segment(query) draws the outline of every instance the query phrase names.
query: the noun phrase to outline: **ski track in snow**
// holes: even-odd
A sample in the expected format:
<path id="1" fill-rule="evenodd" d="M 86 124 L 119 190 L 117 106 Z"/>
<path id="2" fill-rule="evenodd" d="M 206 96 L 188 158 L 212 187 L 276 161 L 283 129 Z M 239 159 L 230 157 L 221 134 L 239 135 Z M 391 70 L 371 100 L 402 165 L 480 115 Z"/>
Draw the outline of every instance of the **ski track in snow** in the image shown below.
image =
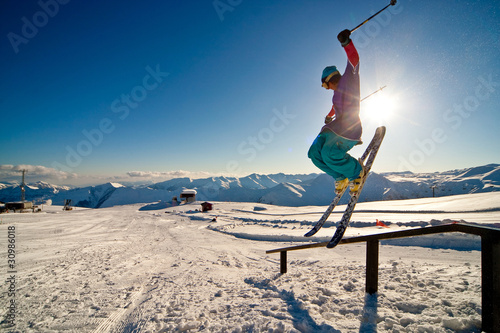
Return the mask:
<path id="1" fill-rule="evenodd" d="M 65 212 L 54 206 L 46 209 L 47 213 L 2 215 L 0 237 L 6 237 L 8 225 L 16 225 L 17 272 L 16 327 L 9 329 L 5 323 L 0 324 L 0 329 L 11 332 L 303 332 L 480 332 L 481 316 L 481 281 L 480 252 L 405 246 L 380 245 L 379 292 L 372 296 L 364 292 L 365 246 L 360 244 L 342 245 L 333 250 L 314 249 L 289 253 L 287 274 L 279 275 L 279 256 L 265 254 L 266 250 L 291 245 L 287 238 L 304 233 L 311 226 L 292 219 L 282 224 L 255 220 L 249 221 L 254 204 L 236 203 L 216 203 L 216 210 L 205 214 L 189 211 L 190 205 L 167 210 L 139 211 L 141 204 L 101 209 L 81 209 Z M 2 284 L 0 303 L 0 322 L 5 317 L 7 310 L 6 284 Z M 265 206 L 275 219 L 291 208 Z M 384 231 L 373 227 L 348 227 L 353 234 L 368 229 L 370 233 Z M 233 236 L 240 231 L 261 240 L 243 239 Z M 7 263 L 4 259 L 0 264 L 0 272 L 7 272 Z M 0 254 L 5 259 L 6 247 L 1 247 Z M 331 236 L 332 228 L 324 228 L 324 233 Z M 209 222 L 216 215 L 218 222 Z"/>

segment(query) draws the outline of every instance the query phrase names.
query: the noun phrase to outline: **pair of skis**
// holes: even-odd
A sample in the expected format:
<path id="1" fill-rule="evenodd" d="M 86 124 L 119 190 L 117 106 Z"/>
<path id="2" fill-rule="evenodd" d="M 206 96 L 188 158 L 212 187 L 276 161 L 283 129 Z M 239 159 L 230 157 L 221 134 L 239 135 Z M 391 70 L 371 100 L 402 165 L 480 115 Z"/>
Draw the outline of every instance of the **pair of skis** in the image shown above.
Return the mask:
<path id="1" fill-rule="evenodd" d="M 376 129 L 375 134 L 373 138 L 360 159 L 361 163 L 365 166 L 365 172 L 358 190 L 354 192 L 350 192 L 351 197 L 345 211 L 333 237 L 327 245 L 327 248 L 333 248 L 340 242 L 348 225 L 356 204 L 365 182 L 371 169 L 371 167 L 385 135 L 385 127 L 381 126 Z M 317 233 L 322 227 L 349 186 L 346 185 L 342 190 L 338 192 L 330 205 L 320 219 L 309 232 L 305 234 L 306 237 L 310 237 Z"/>

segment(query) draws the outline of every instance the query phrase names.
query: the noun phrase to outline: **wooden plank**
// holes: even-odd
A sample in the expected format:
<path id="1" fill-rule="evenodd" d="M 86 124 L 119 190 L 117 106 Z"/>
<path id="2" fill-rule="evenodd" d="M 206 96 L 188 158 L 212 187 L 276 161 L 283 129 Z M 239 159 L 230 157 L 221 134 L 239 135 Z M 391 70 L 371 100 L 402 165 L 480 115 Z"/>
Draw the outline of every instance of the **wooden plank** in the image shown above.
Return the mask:
<path id="1" fill-rule="evenodd" d="M 319 243 L 311 243 L 295 246 L 282 248 L 270 250 L 266 251 L 266 254 L 275 253 L 284 251 L 288 251 L 306 249 L 320 247 L 327 247 L 325 246 L 329 243 L 327 242 L 323 242 Z"/>

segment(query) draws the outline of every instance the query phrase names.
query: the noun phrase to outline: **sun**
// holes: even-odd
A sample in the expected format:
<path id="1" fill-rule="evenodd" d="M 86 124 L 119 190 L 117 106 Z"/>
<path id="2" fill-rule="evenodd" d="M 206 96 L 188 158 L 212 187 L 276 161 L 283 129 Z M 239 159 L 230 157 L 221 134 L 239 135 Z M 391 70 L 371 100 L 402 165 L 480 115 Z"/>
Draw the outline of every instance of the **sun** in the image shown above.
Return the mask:
<path id="1" fill-rule="evenodd" d="M 361 108 L 362 116 L 381 123 L 385 123 L 391 119 L 396 106 L 396 100 L 383 92 L 379 92 L 379 93 L 371 96 L 364 100 L 361 104 Z"/>

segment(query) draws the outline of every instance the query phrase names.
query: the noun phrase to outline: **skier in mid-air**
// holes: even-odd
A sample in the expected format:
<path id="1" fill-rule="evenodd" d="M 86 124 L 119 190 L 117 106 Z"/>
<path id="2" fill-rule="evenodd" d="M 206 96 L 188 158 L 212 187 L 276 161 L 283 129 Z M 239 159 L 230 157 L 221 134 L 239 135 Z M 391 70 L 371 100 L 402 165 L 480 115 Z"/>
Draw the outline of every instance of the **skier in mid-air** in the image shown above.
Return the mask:
<path id="1" fill-rule="evenodd" d="M 351 30 L 344 30 L 336 36 L 347 54 L 348 63 L 342 76 L 335 66 L 328 66 L 323 71 L 321 80 L 323 88 L 334 90 L 331 110 L 325 119 L 325 124 L 309 149 L 308 156 L 317 167 L 334 178 L 336 193 L 342 192 L 349 184 L 352 192 L 357 192 L 364 176 L 364 166 L 356 159 L 346 153 L 356 145 L 361 144 L 362 127 L 359 115 L 360 103 L 359 58 L 358 52 L 350 38 Z"/>
<path id="2" fill-rule="evenodd" d="M 359 55 L 350 37 L 351 33 L 355 31 L 383 11 L 396 4 L 396 0 L 391 0 L 389 4 L 351 30 L 344 30 L 338 34 L 337 38 L 346 52 L 348 60 L 346 68 L 342 76 L 335 66 L 328 66 L 323 71 L 321 81 L 324 88 L 333 90 L 332 107 L 325 119 L 325 124 L 309 149 L 308 156 L 316 166 L 334 178 L 335 182 L 335 196 L 325 212 L 311 230 L 306 233 L 304 237 L 311 237 L 320 230 L 343 195 L 350 186 L 350 198 L 345 211 L 332 238 L 325 247 L 330 248 L 337 246 L 342 239 L 351 217 L 366 179 L 370 171 L 386 132 L 385 126 L 381 126 L 376 129 L 375 134 L 358 161 L 347 153 L 354 145 L 361 144 L 362 127 L 359 115 L 360 105 Z"/>

